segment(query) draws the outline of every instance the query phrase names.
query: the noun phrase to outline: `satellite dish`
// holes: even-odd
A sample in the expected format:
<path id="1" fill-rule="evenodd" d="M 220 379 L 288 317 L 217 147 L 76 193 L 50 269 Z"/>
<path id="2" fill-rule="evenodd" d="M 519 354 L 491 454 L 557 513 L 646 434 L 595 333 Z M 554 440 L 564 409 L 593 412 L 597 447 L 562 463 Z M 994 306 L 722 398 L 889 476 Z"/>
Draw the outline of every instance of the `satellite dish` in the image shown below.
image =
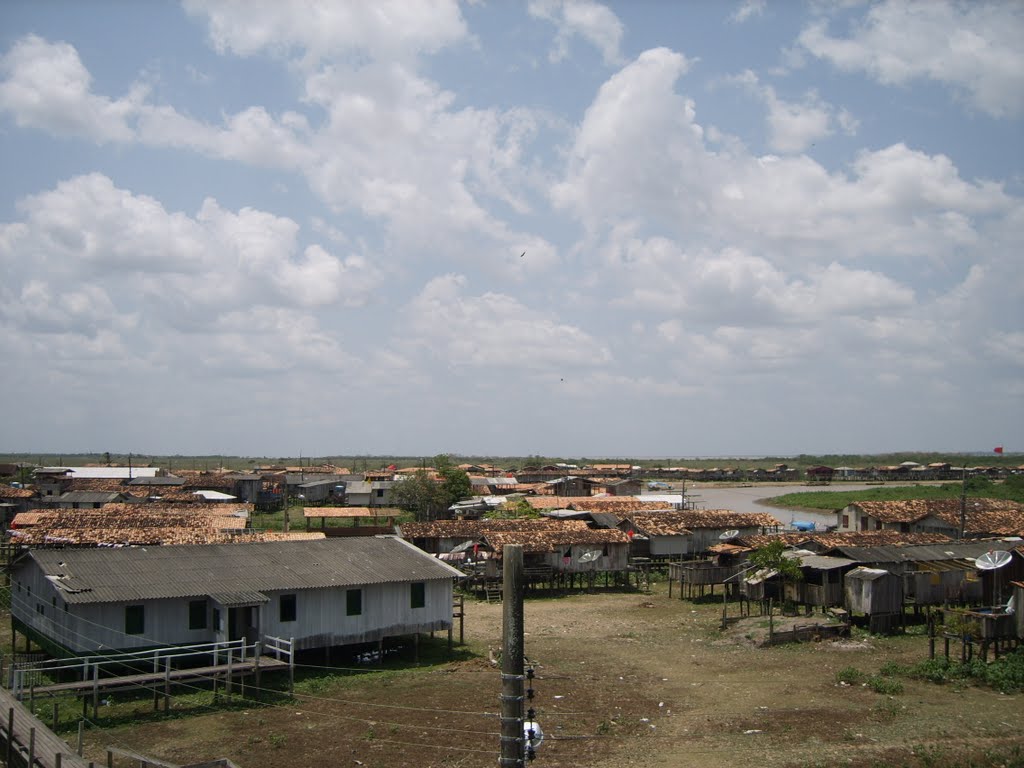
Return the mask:
<path id="1" fill-rule="evenodd" d="M 983 570 L 994 570 L 1002 567 L 1010 563 L 1012 559 L 1011 553 L 1006 551 L 991 550 L 976 558 L 975 563 L 978 569 Z"/>
<path id="2" fill-rule="evenodd" d="M 719 539 L 725 541 L 739 536 L 741 532 L 737 529 L 730 529 L 720 534 Z"/>
<path id="3" fill-rule="evenodd" d="M 587 550 L 578 557 L 578 562 L 582 563 L 595 562 L 602 554 L 602 550 Z"/>

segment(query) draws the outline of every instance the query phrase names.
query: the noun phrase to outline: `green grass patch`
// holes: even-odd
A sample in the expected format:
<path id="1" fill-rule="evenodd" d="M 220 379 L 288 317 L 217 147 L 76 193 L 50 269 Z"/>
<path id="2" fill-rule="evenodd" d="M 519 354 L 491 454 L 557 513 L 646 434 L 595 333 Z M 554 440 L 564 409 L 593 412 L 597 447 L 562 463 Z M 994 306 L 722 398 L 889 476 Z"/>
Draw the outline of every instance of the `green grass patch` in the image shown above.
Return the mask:
<path id="1" fill-rule="evenodd" d="M 854 667 L 847 667 L 837 672 L 837 678 L 838 682 L 846 683 L 850 685 L 854 685 L 862 683 L 866 676 L 864 672 Z"/>
<path id="2" fill-rule="evenodd" d="M 964 663 L 943 658 L 930 659 L 908 667 L 893 666 L 893 673 L 912 678 L 941 684 L 945 683 L 968 682 L 989 686 L 1005 694 L 1024 692 L 1024 647 L 1019 649 L 990 663 L 977 659 Z"/>
<path id="3" fill-rule="evenodd" d="M 960 483 L 947 483 L 942 485 L 902 486 L 898 487 L 881 486 L 857 491 L 820 491 L 792 493 L 765 499 L 760 503 L 780 507 L 797 507 L 810 509 L 831 511 L 843 508 L 849 504 L 862 501 L 898 501 L 916 499 L 936 500 L 943 499 L 959 499 L 961 492 Z M 984 498 L 1005 499 L 1024 502 L 1024 491 L 1012 484 L 987 483 L 978 485 L 969 491 L 971 498 Z"/>

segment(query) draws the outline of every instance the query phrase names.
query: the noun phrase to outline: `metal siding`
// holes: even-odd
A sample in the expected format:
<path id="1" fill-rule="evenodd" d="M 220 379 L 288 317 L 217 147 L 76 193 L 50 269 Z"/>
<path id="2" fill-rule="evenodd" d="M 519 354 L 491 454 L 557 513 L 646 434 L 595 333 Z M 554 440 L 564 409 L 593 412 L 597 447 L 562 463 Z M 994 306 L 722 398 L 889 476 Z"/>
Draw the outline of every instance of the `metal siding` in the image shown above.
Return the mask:
<path id="1" fill-rule="evenodd" d="M 355 643 L 392 635 L 444 629 L 452 626 L 452 578 L 438 578 L 433 559 L 401 542 L 393 551 L 399 561 L 408 553 L 428 567 L 408 569 L 405 581 L 360 585 L 363 590 L 363 614 L 358 617 L 346 617 L 345 584 L 316 589 L 263 590 L 270 601 L 259 608 L 257 620 L 261 634 L 295 638 L 299 649 Z M 122 600 L 70 605 L 68 613 L 63 610 L 64 596 L 45 575 L 36 560 L 29 559 L 17 569 L 12 585 L 12 615 L 62 645 L 78 652 L 206 642 L 227 639 L 228 609 L 221 609 L 222 632 L 215 632 L 210 613 L 206 630 L 189 630 L 188 603 L 195 595 L 156 600 L 137 600 L 134 590 L 126 590 Z M 145 626 L 143 635 L 124 635 L 124 605 L 145 604 Z M 293 593 L 297 596 L 297 622 L 279 622 L 279 595 Z M 426 606 L 419 609 L 411 609 L 410 582 L 425 581 Z M 127 563 L 123 573 L 138 573 L 143 582 L 152 578 L 140 563 Z M 37 602 L 46 605 L 46 616 L 36 614 Z M 57 596 L 56 613 L 49 601 Z"/>
<path id="2" fill-rule="evenodd" d="M 689 546 L 690 536 L 650 536 L 649 552 L 653 556 L 667 556 L 688 554 L 689 550 Z"/>

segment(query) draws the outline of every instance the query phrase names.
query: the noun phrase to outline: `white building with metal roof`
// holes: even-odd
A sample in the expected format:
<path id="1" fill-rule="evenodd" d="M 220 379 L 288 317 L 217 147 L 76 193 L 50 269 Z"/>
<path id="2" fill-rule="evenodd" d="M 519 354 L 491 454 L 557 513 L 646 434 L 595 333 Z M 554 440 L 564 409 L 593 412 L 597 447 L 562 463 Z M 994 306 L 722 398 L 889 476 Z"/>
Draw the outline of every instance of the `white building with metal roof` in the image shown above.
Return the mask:
<path id="1" fill-rule="evenodd" d="M 13 628 L 56 655 L 79 654 L 246 639 L 249 643 L 270 636 L 293 638 L 296 650 L 341 646 L 451 628 L 453 580 L 463 574 L 393 535 L 294 542 L 75 549 L 27 550 L 13 566 L 10 591 Z"/>

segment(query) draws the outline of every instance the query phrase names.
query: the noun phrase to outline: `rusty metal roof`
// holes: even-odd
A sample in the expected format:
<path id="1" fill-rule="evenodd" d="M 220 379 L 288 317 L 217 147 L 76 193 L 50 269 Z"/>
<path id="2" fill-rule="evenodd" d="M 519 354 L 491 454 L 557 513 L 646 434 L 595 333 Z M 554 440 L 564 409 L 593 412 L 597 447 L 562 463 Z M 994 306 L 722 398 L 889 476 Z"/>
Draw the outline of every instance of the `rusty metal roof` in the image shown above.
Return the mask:
<path id="1" fill-rule="evenodd" d="M 395 517 L 398 513 L 393 509 L 379 508 L 373 509 L 366 507 L 305 507 L 302 514 L 306 518 L 360 518 Z"/>
<path id="2" fill-rule="evenodd" d="M 863 512 L 885 523 L 911 523 L 933 516 L 955 527 L 960 526 L 961 503 L 959 499 L 914 499 L 898 501 L 861 501 L 850 505 L 859 507 Z M 1017 502 L 1002 499 L 968 498 L 965 509 L 966 515 L 965 531 L 974 534 L 1013 535 L 1024 535 L 1024 505 Z"/>
<path id="3" fill-rule="evenodd" d="M 664 501 L 645 501 L 632 497 L 598 496 L 600 497 L 533 496 L 524 498 L 531 506 L 538 510 L 555 509 L 567 509 L 598 512 L 607 512 L 624 516 L 637 511 L 646 511 L 664 509 L 668 507 Z"/>
<path id="4" fill-rule="evenodd" d="M 65 601 L 78 604 L 199 597 L 215 594 L 269 592 L 448 579 L 461 576 L 460 572 L 396 537 L 329 538 L 316 541 L 222 545 L 34 550 L 30 556 L 63 594 Z"/>
<path id="5" fill-rule="evenodd" d="M 97 509 L 64 509 L 19 514 L 14 521 L 15 529 L 10 533 L 18 542 L 29 546 L 51 544 L 100 545 L 202 543 L 230 531 L 241 531 L 247 527 L 248 511 L 244 508 L 233 513 L 234 507 L 211 505 L 182 506 L 146 504 L 109 504 Z"/>
<path id="6" fill-rule="evenodd" d="M 509 531 L 491 531 L 484 534 L 485 541 L 495 551 L 500 553 L 506 545 L 520 545 L 526 553 L 551 552 L 558 548 L 573 545 L 582 545 L 629 544 L 629 537 L 619 529 L 590 529 L 584 525 L 582 529 L 544 529 Z"/>
<path id="7" fill-rule="evenodd" d="M 542 519 L 447 520 L 419 523 L 404 523 L 397 527 L 402 538 L 466 538 L 481 537 L 486 533 L 495 532 L 549 530 L 588 530 L 585 520 L 556 520 L 541 518 Z"/>
<path id="8" fill-rule="evenodd" d="M 17 488 L 7 485 L 0 484 L 0 498 L 12 499 L 13 498 L 21 498 L 26 499 L 36 497 L 36 491 L 26 488 Z"/>
<path id="9" fill-rule="evenodd" d="M 790 546 L 814 543 L 825 549 L 843 546 L 901 546 L 925 544 L 936 544 L 950 541 L 949 537 L 943 534 L 923 533 L 905 533 L 893 530 L 873 531 L 823 532 L 787 532 L 776 534 L 754 534 L 737 537 L 737 541 L 749 547 L 759 548 L 779 539 Z"/>
<path id="10" fill-rule="evenodd" d="M 649 513 L 638 513 L 627 517 L 632 521 L 642 519 L 646 521 L 656 519 L 660 520 L 660 525 L 691 529 L 710 529 L 775 528 L 782 524 L 772 514 L 755 512 L 751 513 L 734 512 L 730 510 L 674 510 Z"/>
<path id="11" fill-rule="evenodd" d="M 687 535 L 693 532 L 685 527 L 681 521 L 674 513 L 666 512 L 659 513 L 635 513 L 629 518 L 633 525 L 643 533 L 649 535 L 664 536 Z"/>

